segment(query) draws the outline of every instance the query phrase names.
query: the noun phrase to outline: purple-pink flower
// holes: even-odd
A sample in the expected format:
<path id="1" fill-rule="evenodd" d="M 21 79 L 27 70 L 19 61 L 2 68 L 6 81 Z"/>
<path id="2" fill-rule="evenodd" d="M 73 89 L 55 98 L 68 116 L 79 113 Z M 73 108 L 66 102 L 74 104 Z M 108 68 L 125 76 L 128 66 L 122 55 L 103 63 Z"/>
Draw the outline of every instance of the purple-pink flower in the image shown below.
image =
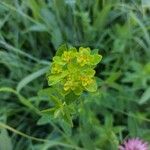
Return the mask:
<path id="1" fill-rule="evenodd" d="M 119 148 L 119 150 L 146 150 L 150 150 L 150 149 L 148 149 L 148 143 L 143 141 L 143 140 L 138 139 L 140 138 L 132 138 L 134 139 L 130 139 L 125 141 L 124 142 Z"/>

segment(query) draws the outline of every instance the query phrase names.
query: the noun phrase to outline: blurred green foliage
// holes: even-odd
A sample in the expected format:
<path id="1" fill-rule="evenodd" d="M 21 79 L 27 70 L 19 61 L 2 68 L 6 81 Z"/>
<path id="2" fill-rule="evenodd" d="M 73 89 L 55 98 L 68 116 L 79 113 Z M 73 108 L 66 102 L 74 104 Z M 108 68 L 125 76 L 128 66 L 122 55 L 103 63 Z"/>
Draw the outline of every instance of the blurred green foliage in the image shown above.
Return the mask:
<path id="1" fill-rule="evenodd" d="M 150 45 L 150 9 L 147 7 L 142 7 L 140 0 L 133 1 L 121 0 L 88 0 L 84 1 L 78 0 L 1 0 L 0 3 L 0 150 L 45 150 L 54 149 L 58 150 L 63 149 L 68 150 L 72 149 L 81 150 L 117 150 L 118 144 L 128 137 L 139 137 L 150 142 Z M 76 47 L 91 47 L 91 49 L 98 48 L 103 57 L 102 63 L 96 69 L 96 74 L 100 79 L 97 92 L 87 96 L 86 93 L 83 97 L 85 101 L 79 111 L 80 115 L 75 117 L 73 121 L 74 127 L 70 128 L 63 120 L 53 120 L 50 115 L 41 116 L 41 110 L 54 106 L 52 98 L 37 94 L 43 87 L 47 87 L 46 77 L 45 74 L 49 67 L 49 62 L 55 54 L 56 50 L 63 42 Z"/>

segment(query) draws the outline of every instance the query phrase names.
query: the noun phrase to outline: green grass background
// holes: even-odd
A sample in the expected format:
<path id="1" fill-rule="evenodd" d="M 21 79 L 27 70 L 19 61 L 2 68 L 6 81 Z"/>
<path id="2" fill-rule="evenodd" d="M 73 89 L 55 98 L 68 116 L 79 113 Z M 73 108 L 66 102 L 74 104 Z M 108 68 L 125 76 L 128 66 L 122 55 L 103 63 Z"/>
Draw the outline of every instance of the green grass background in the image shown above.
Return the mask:
<path id="1" fill-rule="evenodd" d="M 127 138 L 134 137 L 139 137 L 150 142 L 150 16 L 150 7 L 142 6 L 142 0 L 46 0 L 0 0 L 0 150 L 62 150 L 117 150 L 118 144 Z M 40 111 L 47 106 L 51 106 L 51 100 L 45 100 L 38 96 L 38 92 L 47 85 L 45 74 L 47 72 L 50 62 L 55 54 L 57 47 L 64 43 L 77 47 L 84 46 L 92 49 L 98 48 L 103 57 L 102 62 L 96 67 L 96 74 L 101 80 L 97 93 L 93 97 L 92 95 L 87 98 L 87 102 L 83 107 L 80 116 L 74 119 L 74 127 L 71 128 L 63 122 L 53 120 L 48 115 L 40 120 Z"/>

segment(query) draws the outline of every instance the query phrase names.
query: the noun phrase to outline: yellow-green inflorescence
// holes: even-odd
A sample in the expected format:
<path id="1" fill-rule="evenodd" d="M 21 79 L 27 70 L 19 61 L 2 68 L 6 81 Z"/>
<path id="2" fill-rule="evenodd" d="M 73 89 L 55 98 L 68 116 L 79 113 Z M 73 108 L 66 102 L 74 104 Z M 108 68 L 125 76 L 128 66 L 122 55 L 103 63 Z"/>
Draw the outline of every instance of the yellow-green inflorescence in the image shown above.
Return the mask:
<path id="1" fill-rule="evenodd" d="M 79 50 L 73 47 L 66 50 L 60 55 L 53 57 L 53 62 L 52 62 L 50 71 L 48 74 L 48 82 L 50 86 L 56 84 L 61 84 L 65 93 L 68 93 L 72 91 L 77 95 L 83 94 L 81 93 L 84 91 L 95 92 L 97 89 L 97 84 L 94 75 L 95 75 L 95 71 L 94 69 L 99 62 L 101 61 L 102 57 L 102 56 L 97 53 L 93 53 L 89 48 L 80 47 Z"/>

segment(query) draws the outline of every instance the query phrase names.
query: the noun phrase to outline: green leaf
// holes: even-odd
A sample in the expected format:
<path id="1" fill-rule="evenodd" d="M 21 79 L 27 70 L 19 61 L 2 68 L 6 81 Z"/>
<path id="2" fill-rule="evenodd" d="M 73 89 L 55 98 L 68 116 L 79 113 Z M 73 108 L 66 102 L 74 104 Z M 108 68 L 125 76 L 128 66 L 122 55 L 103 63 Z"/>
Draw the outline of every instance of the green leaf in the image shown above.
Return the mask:
<path id="1" fill-rule="evenodd" d="M 68 51 L 68 47 L 67 44 L 64 44 L 59 47 L 58 48 L 56 54 L 56 56 L 61 56 L 62 55 L 64 51 Z"/>
<path id="2" fill-rule="evenodd" d="M 64 114 L 63 106 L 55 110 L 54 114 L 54 118 L 61 118 Z"/>
<path id="3" fill-rule="evenodd" d="M 91 52 L 91 54 L 98 54 L 99 50 L 100 49 L 93 49 Z"/>
<path id="4" fill-rule="evenodd" d="M 94 54 L 91 59 L 91 63 L 92 65 L 96 65 L 102 60 L 102 56 L 97 54 Z"/>
<path id="5" fill-rule="evenodd" d="M 143 104 L 150 100 L 150 88 L 146 89 L 146 90 L 143 94 L 139 102 L 139 104 Z"/>
<path id="6" fill-rule="evenodd" d="M 62 99 L 64 98 L 63 92 L 62 94 L 61 89 L 60 91 L 58 87 L 57 89 L 54 85 L 53 87 L 48 87 L 50 88 L 43 89 L 38 92 L 38 95 L 41 96 L 48 98 L 49 102 L 50 100 L 53 101 L 56 105 L 60 105 L 62 103 Z"/>
<path id="7" fill-rule="evenodd" d="M 8 134 L 7 130 L 3 129 L 1 130 L 0 131 L 1 131 L 0 134 L 0 150 L 13 150 L 13 146 L 11 140 L 11 139 Z"/>
<path id="8" fill-rule="evenodd" d="M 107 19 L 111 8 L 111 6 L 112 5 L 108 4 L 103 6 L 105 7 L 99 12 L 97 12 L 97 15 L 95 19 L 94 20 L 94 26 L 97 30 L 98 28 L 98 32 L 102 31 L 102 30 L 106 24 L 107 23 Z"/>
<path id="9" fill-rule="evenodd" d="M 50 86 L 56 84 L 62 80 L 60 79 L 62 79 L 66 76 L 68 75 L 68 71 L 64 71 L 60 74 L 56 75 L 49 75 L 48 78 L 48 85 Z"/>
<path id="10" fill-rule="evenodd" d="M 64 120 L 72 127 L 73 127 L 72 116 L 72 115 L 75 110 L 74 109 L 74 105 L 65 105 L 64 110 L 65 114 L 64 115 Z"/>
<path id="11" fill-rule="evenodd" d="M 87 91 L 92 92 L 96 92 L 97 88 L 97 84 L 96 81 L 93 81 L 93 83 L 85 87 Z"/>
<path id="12" fill-rule="evenodd" d="M 65 97 L 65 101 L 68 105 L 69 104 L 73 102 L 78 99 L 79 96 L 75 94 L 73 93 L 75 92 L 72 92 L 68 93 Z"/>
<path id="13" fill-rule="evenodd" d="M 38 120 L 37 125 L 43 125 L 51 123 L 51 117 L 50 119 L 51 116 L 47 114 L 43 114 L 41 118 Z"/>
<path id="14" fill-rule="evenodd" d="M 69 47 L 69 51 L 71 51 L 75 53 L 76 51 L 77 53 L 77 49 L 75 47 L 71 47 L 70 49 Z"/>
<path id="15" fill-rule="evenodd" d="M 108 78 L 107 78 L 105 82 L 108 84 L 110 84 L 116 81 L 122 74 L 122 72 L 120 71 L 116 72 L 112 72 Z"/>
<path id="16" fill-rule="evenodd" d="M 40 114 L 40 111 L 27 99 L 20 94 L 18 92 L 11 88 L 7 87 L 2 87 L 1 89 L 0 87 L 0 92 L 7 92 L 15 94 L 23 105 L 29 108 L 38 114 Z"/>
<path id="17" fill-rule="evenodd" d="M 47 72 L 48 68 L 49 67 L 44 67 L 46 68 L 43 68 L 27 76 L 20 81 L 17 86 L 17 92 L 21 92 L 19 91 L 27 85 L 27 84 L 36 79 Z"/>
<path id="18" fill-rule="evenodd" d="M 86 75 L 86 76 L 93 77 L 95 74 L 95 70 L 94 70 L 90 68 L 88 69 L 86 69 L 84 73 L 83 71 L 83 75 L 87 74 Z"/>
<path id="19" fill-rule="evenodd" d="M 105 126 L 109 129 L 111 129 L 113 126 L 113 118 L 111 114 L 107 113 L 105 119 Z"/>
<path id="20" fill-rule="evenodd" d="M 73 91 L 77 96 L 81 95 L 83 91 L 83 88 L 80 86 L 79 85 L 77 89 L 76 87 Z"/>
<path id="21" fill-rule="evenodd" d="M 25 33 L 28 32 L 32 31 L 35 32 L 47 32 L 48 31 L 47 27 L 43 24 L 37 23 L 39 24 L 35 24 L 31 26 L 26 30 L 25 29 Z"/>
<path id="22" fill-rule="evenodd" d="M 64 131 L 66 135 L 70 137 L 72 132 L 71 128 L 72 129 L 71 127 L 66 121 L 62 120 L 58 123 L 60 123 L 60 125 Z"/>
<path id="23" fill-rule="evenodd" d="M 64 65 L 66 63 L 64 62 L 63 62 L 61 57 L 59 56 L 54 56 L 53 59 L 54 63 L 61 65 Z M 52 64 L 53 64 L 53 63 L 52 62 Z"/>
<path id="24" fill-rule="evenodd" d="M 138 124 L 136 119 L 132 117 L 128 117 L 128 129 L 131 136 L 138 136 L 138 133 L 140 133 Z"/>
<path id="25" fill-rule="evenodd" d="M 36 0 L 27 0 L 27 3 L 30 8 L 31 8 L 34 18 L 37 19 L 41 18 L 40 13 L 40 4 L 39 6 Z"/>

